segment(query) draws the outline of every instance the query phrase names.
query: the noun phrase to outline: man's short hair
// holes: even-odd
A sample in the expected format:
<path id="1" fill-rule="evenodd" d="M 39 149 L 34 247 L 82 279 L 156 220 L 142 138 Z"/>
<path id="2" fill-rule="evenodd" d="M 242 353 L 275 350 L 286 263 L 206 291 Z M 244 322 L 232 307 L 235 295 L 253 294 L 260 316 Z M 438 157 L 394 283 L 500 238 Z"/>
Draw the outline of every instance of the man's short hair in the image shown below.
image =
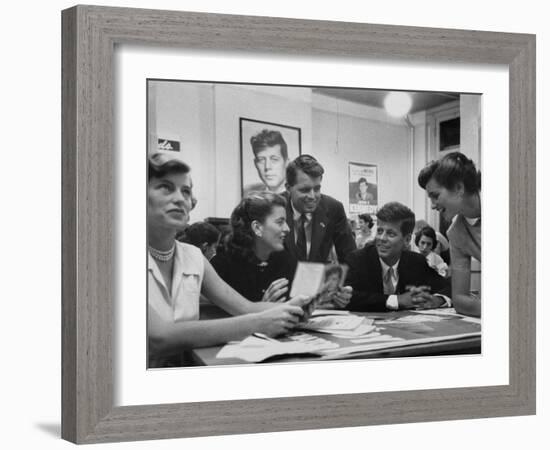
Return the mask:
<path id="1" fill-rule="evenodd" d="M 292 187 L 296 182 L 298 170 L 302 171 L 307 175 L 312 178 L 316 178 L 321 177 L 324 173 L 324 169 L 320 163 L 311 155 L 303 154 L 305 155 L 301 155 L 288 164 L 286 171 L 286 177 L 287 183 Z"/>
<path id="2" fill-rule="evenodd" d="M 398 202 L 389 202 L 382 206 L 376 215 L 379 221 L 393 223 L 399 223 L 401 233 L 405 236 L 413 232 L 415 224 L 415 216 L 414 212 L 404 205 Z"/>
<path id="3" fill-rule="evenodd" d="M 282 135 L 279 131 L 265 129 L 250 138 L 250 142 L 255 156 L 262 150 L 269 147 L 273 147 L 279 144 L 280 148 L 281 155 L 286 161 L 288 158 L 287 145 Z"/>

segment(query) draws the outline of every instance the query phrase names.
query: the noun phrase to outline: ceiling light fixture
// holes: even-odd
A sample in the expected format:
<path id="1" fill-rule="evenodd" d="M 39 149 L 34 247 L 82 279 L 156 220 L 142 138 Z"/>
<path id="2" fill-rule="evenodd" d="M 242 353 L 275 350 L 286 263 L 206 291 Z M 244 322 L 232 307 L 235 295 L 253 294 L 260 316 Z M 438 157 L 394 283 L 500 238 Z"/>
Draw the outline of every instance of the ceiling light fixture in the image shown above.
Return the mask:
<path id="1" fill-rule="evenodd" d="M 407 115 L 411 108 L 412 104 L 412 99 L 409 93 L 402 92 L 391 92 L 384 98 L 384 104 L 386 111 L 390 116 L 395 117 L 403 117 Z"/>

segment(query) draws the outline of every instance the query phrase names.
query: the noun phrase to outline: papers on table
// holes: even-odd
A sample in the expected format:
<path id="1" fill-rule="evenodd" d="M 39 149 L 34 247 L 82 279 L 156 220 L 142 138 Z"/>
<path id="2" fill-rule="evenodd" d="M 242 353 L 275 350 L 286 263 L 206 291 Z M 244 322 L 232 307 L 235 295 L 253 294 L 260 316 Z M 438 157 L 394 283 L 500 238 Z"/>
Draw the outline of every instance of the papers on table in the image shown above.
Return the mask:
<path id="1" fill-rule="evenodd" d="M 447 317 L 458 317 L 464 321 L 474 323 L 481 324 L 481 320 L 480 318 L 465 316 L 457 313 L 454 308 L 437 308 L 439 309 L 419 310 L 411 310 L 411 312 L 419 314 L 428 315 Z"/>
<path id="2" fill-rule="evenodd" d="M 250 336 L 239 342 L 226 344 L 216 355 L 217 358 L 237 358 L 249 362 L 260 362 L 273 356 L 299 354 L 309 353 L 316 354 L 320 354 L 321 350 L 337 348 L 338 344 L 329 341 L 324 339 L 303 333 L 294 335 L 290 341 L 279 341 L 260 334 Z"/>
<path id="3" fill-rule="evenodd" d="M 299 328 L 332 335 L 336 337 L 345 338 L 351 338 L 363 336 L 375 330 L 374 321 L 361 316 L 350 314 L 343 315 L 339 314 L 336 315 L 324 315 L 311 317 L 306 323 L 299 325 Z"/>

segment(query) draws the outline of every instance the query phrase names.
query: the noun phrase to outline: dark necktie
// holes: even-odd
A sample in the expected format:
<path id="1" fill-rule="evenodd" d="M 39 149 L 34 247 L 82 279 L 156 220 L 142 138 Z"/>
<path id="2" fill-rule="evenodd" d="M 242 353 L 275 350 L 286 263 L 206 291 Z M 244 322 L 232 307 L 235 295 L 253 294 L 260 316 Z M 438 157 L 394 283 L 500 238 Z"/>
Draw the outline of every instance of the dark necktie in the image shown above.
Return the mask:
<path id="1" fill-rule="evenodd" d="M 387 295 L 391 295 L 395 293 L 395 289 L 393 283 L 393 268 L 391 267 L 390 266 L 386 273 L 383 280 L 384 294 Z"/>
<path id="2" fill-rule="evenodd" d="M 298 259 L 302 261 L 307 260 L 307 240 L 306 236 L 305 227 L 307 219 L 305 214 L 301 214 L 298 225 L 298 230 L 297 239 L 296 243 L 298 251 Z"/>

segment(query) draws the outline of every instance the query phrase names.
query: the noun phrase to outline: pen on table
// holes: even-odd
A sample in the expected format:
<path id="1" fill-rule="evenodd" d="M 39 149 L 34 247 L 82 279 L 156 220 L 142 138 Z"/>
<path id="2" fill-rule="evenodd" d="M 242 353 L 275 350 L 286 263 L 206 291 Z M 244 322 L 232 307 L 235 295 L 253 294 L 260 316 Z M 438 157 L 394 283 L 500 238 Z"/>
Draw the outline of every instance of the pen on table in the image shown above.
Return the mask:
<path id="1" fill-rule="evenodd" d="M 252 335 L 259 338 L 273 342 L 274 342 L 278 343 L 279 341 L 268 336 L 264 334 L 259 332 L 256 332 L 252 334 Z"/>

